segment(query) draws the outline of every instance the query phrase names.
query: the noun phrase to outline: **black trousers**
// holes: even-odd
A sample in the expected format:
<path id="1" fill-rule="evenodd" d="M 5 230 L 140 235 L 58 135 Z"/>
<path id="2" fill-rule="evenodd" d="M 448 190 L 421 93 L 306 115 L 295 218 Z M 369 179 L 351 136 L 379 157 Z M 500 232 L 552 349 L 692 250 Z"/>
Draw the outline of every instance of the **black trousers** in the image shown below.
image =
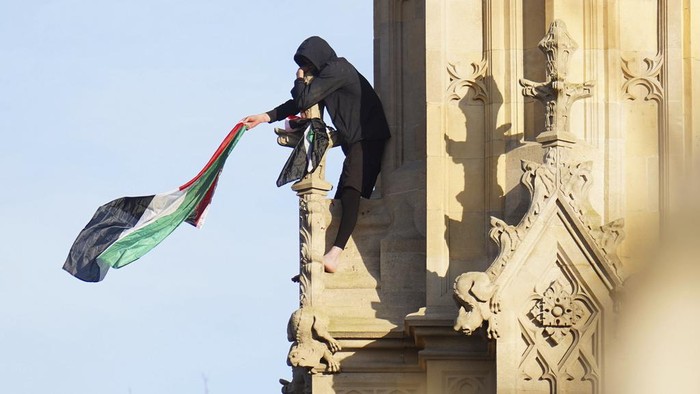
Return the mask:
<path id="1" fill-rule="evenodd" d="M 335 198 L 341 200 L 342 208 L 342 215 L 334 246 L 344 248 L 355 227 L 358 218 L 360 197 L 370 198 L 380 171 L 386 140 L 363 140 L 347 146 L 342 146 L 343 151 L 346 155 L 336 193 Z"/>

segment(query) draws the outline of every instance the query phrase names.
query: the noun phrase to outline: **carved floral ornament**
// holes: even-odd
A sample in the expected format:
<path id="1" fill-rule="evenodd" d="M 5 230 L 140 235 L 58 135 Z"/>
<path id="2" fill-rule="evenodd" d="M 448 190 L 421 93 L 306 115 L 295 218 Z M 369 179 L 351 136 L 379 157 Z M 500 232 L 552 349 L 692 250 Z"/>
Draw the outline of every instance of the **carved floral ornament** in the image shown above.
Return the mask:
<path id="1" fill-rule="evenodd" d="M 544 331 L 544 335 L 556 345 L 569 333 L 569 328 L 575 325 L 584 315 L 584 310 L 579 304 L 573 301 L 573 295 L 567 291 L 560 281 L 554 281 L 536 301 L 530 313 L 533 318 Z"/>
<path id="2" fill-rule="evenodd" d="M 554 392 L 590 392 L 591 387 L 598 387 L 602 357 L 600 352 L 596 351 L 601 345 L 601 311 L 595 302 L 585 292 L 581 285 L 561 261 L 557 261 L 558 276 L 535 287 L 528 311 L 518 318 L 519 335 L 523 349 L 517 371 L 521 381 L 521 388 L 531 387 L 530 382 L 548 381 Z"/>
<path id="3" fill-rule="evenodd" d="M 450 82 L 447 88 L 447 97 L 448 101 L 461 100 L 470 88 L 474 90 L 474 100 L 480 100 L 487 103 L 488 97 L 487 88 L 484 80 L 487 70 L 487 61 L 484 57 L 481 61 L 471 63 L 471 73 L 464 73 L 461 63 L 455 63 L 449 62 L 446 68 L 450 79 Z"/>
<path id="4" fill-rule="evenodd" d="M 625 81 L 622 87 L 624 98 L 631 100 L 640 99 L 634 93 L 637 87 L 642 87 L 648 93 L 643 97 L 645 101 L 652 100 L 659 102 L 663 99 L 664 92 L 660 79 L 660 75 L 663 65 L 663 55 L 658 53 L 652 57 L 645 57 L 641 63 L 636 56 L 621 57 L 622 63 L 622 69 Z M 636 63 L 637 67 L 633 67 Z"/>

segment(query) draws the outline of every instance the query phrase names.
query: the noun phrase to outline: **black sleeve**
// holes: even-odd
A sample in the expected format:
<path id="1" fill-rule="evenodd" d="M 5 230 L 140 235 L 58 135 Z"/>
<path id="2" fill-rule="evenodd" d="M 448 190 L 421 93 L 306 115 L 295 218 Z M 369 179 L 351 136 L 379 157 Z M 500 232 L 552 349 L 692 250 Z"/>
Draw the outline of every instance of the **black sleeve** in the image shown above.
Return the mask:
<path id="1" fill-rule="evenodd" d="M 345 84 L 345 80 L 340 73 L 334 72 L 330 66 L 323 69 L 319 75 L 314 77 L 310 84 L 305 84 L 301 78 L 297 79 L 291 92 L 292 96 L 297 107 L 301 110 L 305 110 L 318 103 L 324 99 L 327 95 L 340 88 Z"/>
<path id="2" fill-rule="evenodd" d="M 284 119 L 290 115 L 294 115 L 300 112 L 294 101 L 290 99 L 284 103 L 267 112 L 266 112 L 270 118 L 270 123 L 280 120 Z"/>

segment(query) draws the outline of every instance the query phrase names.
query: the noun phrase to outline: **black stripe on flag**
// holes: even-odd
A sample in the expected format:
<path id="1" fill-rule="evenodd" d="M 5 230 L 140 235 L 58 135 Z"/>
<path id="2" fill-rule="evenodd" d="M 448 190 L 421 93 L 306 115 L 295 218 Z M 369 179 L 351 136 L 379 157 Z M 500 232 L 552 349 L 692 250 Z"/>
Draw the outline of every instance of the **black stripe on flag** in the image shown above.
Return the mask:
<path id="1" fill-rule="evenodd" d="M 135 226 L 154 197 L 154 196 L 127 197 L 119 198 L 99 207 L 90 221 L 79 234 L 74 243 L 64 264 L 63 269 L 79 279 L 89 282 L 99 282 L 104 276 L 104 272 L 100 272 L 100 268 L 96 260 L 99 255 L 118 239 L 122 232 Z"/>

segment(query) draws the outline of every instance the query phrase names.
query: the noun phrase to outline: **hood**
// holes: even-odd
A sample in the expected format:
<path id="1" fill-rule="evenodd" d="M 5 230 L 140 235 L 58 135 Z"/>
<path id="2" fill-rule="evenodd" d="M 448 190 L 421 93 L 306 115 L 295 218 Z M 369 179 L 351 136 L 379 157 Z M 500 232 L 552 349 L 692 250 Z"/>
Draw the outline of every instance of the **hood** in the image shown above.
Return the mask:
<path id="1" fill-rule="evenodd" d="M 301 68 L 302 62 L 302 57 L 307 59 L 314 65 L 317 70 L 321 70 L 328 62 L 337 58 L 337 56 L 335 52 L 325 40 L 317 36 L 312 36 L 303 41 L 297 50 L 296 54 L 294 56 L 294 60 Z"/>

